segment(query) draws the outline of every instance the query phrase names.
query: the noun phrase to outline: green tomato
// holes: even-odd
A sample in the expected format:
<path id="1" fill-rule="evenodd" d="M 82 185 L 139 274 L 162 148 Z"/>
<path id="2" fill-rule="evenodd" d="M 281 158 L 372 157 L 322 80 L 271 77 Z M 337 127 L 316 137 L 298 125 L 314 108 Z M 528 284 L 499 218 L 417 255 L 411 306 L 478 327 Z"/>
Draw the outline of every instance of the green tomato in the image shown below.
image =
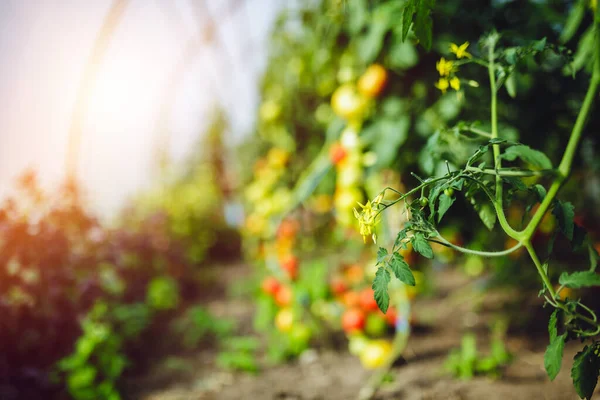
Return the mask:
<path id="1" fill-rule="evenodd" d="M 444 190 L 444 194 L 449 197 L 452 197 L 454 194 L 454 189 L 450 187 L 451 188 L 447 188 Z"/>
<path id="2" fill-rule="evenodd" d="M 376 337 L 381 337 L 386 333 L 387 329 L 387 324 L 384 318 L 377 314 L 372 313 L 367 316 L 365 327 L 365 331 L 369 336 Z"/>
<path id="3" fill-rule="evenodd" d="M 423 196 L 419 199 L 419 203 L 421 206 L 422 207 L 426 207 L 428 204 L 429 203 L 428 198 Z"/>

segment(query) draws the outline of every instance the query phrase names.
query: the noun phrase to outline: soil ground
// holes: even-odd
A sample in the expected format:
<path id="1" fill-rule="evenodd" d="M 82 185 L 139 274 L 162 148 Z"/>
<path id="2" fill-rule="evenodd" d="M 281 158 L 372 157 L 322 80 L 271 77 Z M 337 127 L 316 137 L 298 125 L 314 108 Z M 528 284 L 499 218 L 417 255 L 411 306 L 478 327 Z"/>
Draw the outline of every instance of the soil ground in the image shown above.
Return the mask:
<path id="1" fill-rule="evenodd" d="M 374 398 L 381 400 L 402 399 L 445 399 L 456 400 L 545 399 L 550 400 L 577 399 L 570 377 L 571 360 L 579 348 L 579 343 L 571 343 L 566 346 L 561 372 L 552 383 L 544 372 L 543 355 L 547 342 L 547 331 L 543 329 L 535 331 L 524 329 L 509 331 L 506 340 L 507 349 L 516 357 L 499 378 L 477 377 L 471 380 L 460 380 L 449 377 L 442 368 L 449 350 L 460 345 L 462 336 L 467 330 L 477 333 L 479 346 L 486 350 L 489 321 L 510 298 L 518 295 L 503 291 L 499 294 L 489 293 L 475 301 L 466 280 L 457 274 L 448 270 L 437 275 L 436 297 L 417 301 L 414 308 L 415 315 L 423 321 L 411 336 L 403 359 L 391 370 L 392 382 L 384 384 Z M 130 379 L 126 386 L 126 398 L 136 400 L 342 400 L 355 399 L 371 373 L 361 367 L 359 360 L 345 349 L 312 349 L 304 353 L 298 360 L 284 364 L 264 367 L 258 375 L 219 370 L 214 365 L 215 349 L 205 348 L 194 354 L 185 354 L 178 364 L 168 360 L 155 366 L 143 376 Z M 215 315 L 237 319 L 249 334 L 254 306 L 248 299 L 222 297 L 209 302 L 208 307 Z M 541 306 L 533 294 L 532 303 L 514 302 L 519 308 L 518 315 L 524 320 L 540 318 L 547 321 L 547 316 L 540 312 Z M 227 274 L 218 274 L 227 281 L 242 279 L 249 274 L 248 268 L 238 265 L 227 268 Z M 523 326 L 543 326 L 527 322 Z M 597 392 L 593 399 L 600 399 Z"/>

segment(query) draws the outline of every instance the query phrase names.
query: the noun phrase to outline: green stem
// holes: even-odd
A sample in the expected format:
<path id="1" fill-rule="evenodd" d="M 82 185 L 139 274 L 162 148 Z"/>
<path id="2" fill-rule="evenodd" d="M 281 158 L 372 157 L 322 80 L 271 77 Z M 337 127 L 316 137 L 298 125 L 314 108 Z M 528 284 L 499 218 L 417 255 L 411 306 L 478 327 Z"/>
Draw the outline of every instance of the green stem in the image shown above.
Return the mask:
<path id="1" fill-rule="evenodd" d="M 522 247 L 522 243 L 518 243 L 514 246 L 508 249 L 501 251 L 493 252 L 474 250 L 466 248 L 453 244 L 443 237 L 438 232 L 437 235 L 438 240 L 433 240 L 429 239 L 430 241 L 441 244 L 461 252 L 466 254 L 470 254 L 485 257 L 499 257 L 507 255 L 517 250 Z"/>
<path id="2" fill-rule="evenodd" d="M 542 279 L 543 282 L 550 295 L 553 302 L 555 302 L 556 296 L 556 292 L 550 281 L 550 280 L 532 245 L 529 241 L 523 241 L 522 243 L 526 248 L 528 250 L 529 254 L 537 269 L 538 273 Z M 554 303 L 553 305 L 557 306 L 558 303 Z"/>
<path id="3" fill-rule="evenodd" d="M 538 176 L 542 176 L 556 173 L 555 170 L 525 170 L 501 169 L 498 170 L 494 169 L 481 169 L 476 167 L 468 166 L 464 170 L 470 171 L 477 172 L 490 175 L 499 176 L 525 177 Z"/>
<path id="4" fill-rule="evenodd" d="M 596 46 L 596 57 L 595 68 L 583 103 L 574 125 L 566 148 L 558 168 L 558 173 L 548 191 L 546 196 L 524 230 L 519 233 L 519 238 L 529 239 L 534 233 L 562 185 L 570 173 L 573 160 L 575 153 L 581 139 L 584 126 L 591 111 L 600 83 L 600 45 Z M 600 39 L 597 35 L 596 41 L 600 43 Z M 596 34 L 600 35 L 600 32 Z"/>
<path id="5" fill-rule="evenodd" d="M 498 139 L 497 101 L 497 89 L 495 71 L 495 39 L 490 39 L 488 46 L 488 72 L 490 84 L 491 98 L 491 139 Z M 502 179 L 500 175 L 496 175 L 496 187 L 495 200 L 493 204 L 500 224 L 506 233 L 510 236 L 516 239 L 518 238 L 518 232 L 514 229 L 510 225 L 505 215 L 503 207 L 503 194 Z M 500 146 L 494 143 L 493 147 L 494 167 L 496 171 L 501 170 Z"/>

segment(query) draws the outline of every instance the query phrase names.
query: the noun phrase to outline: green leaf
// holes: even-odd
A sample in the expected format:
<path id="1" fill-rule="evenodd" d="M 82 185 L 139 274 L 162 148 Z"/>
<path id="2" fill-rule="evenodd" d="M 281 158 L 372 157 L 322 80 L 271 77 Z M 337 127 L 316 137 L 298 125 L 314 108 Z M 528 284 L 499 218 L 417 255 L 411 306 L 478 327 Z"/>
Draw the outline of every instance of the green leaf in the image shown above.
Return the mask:
<path id="1" fill-rule="evenodd" d="M 380 310 L 385 313 L 388 309 L 389 305 L 388 285 L 391 279 L 389 271 L 384 267 L 380 267 L 377 271 L 372 286 L 373 291 L 374 289 L 374 297 Z"/>
<path id="2" fill-rule="evenodd" d="M 476 203 L 473 205 L 481 220 L 484 224 L 490 231 L 494 228 L 497 218 L 496 213 L 493 207 L 488 203 Z"/>
<path id="3" fill-rule="evenodd" d="M 564 334 L 559 336 L 555 336 L 553 340 L 551 340 L 545 352 L 544 357 L 544 365 L 547 373 L 550 379 L 554 380 L 558 374 L 561 368 L 564 347 L 566 335 Z"/>
<path id="4" fill-rule="evenodd" d="M 565 43 L 569 41 L 576 33 L 585 14 L 587 0 L 580 0 L 573 8 L 569 14 L 562 32 L 559 39 L 561 43 Z"/>
<path id="5" fill-rule="evenodd" d="M 537 197 L 539 202 L 543 201 L 543 200 L 546 196 L 547 193 L 545 187 L 539 184 L 535 184 L 531 189 L 533 190 Z"/>
<path id="6" fill-rule="evenodd" d="M 566 272 L 562 273 L 559 278 L 559 283 L 570 288 L 576 288 L 587 287 L 600 286 L 600 275 L 592 271 L 578 271 L 570 274 Z"/>
<path id="7" fill-rule="evenodd" d="M 552 164 L 548 157 L 543 153 L 537 150 L 533 149 L 528 146 L 520 144 L 507 148 L 503 154 L 502 153 L 502 158 L 509 161 L 513 161 L 518 158 L 527 163 L 542 169 L 552 169 Z"/>
<path id="8" fill-rule="evenodd" d="M 517 94 L 516 74 L 517 73 L 513 72 L 507 78 L 505 82 L 505 85 L 507 92 L 511 98 L 515 98 Z"/>
<path id="9" fill-rule="evenodd" d="M 447 211 L 452 205 L 454 202 L 456 198 L 447 196 L 444 192 L 439 197 L 438 217 L 438 221 L 439 223 Z"/>
<path id="10" fill-rule="evenodd" d="M 398 252 L 394 253 L 390 262 L 389 266 L 392 271 L 397 279 L 406 284 L 411 286 L 415 286 L 416 282 L 413 274 L 408 264 Z"/>
<path id="11" fill-rule="evenodd" d="M 433 258 L 433 250 L 428 242 L 422 234 L 415 234 L 411 240 L 414 250 L 425 257 L 431 259 Z"/>
<path id="12" fill-rule="evenodd" d="M 384 261 L 386 260 L 384 259 L 388 256 L 388 252 L 386 248 L 380 247 L 379 248 L 377 252 L 377 264 L 379 264 Z"/>
<path id="13" fill-rule="evenodd" d="M 425 50 L 430 51 L 432 44 L 432 39 L 433 21 L 430 15 L 430 11 L 421 7 L 416 15 L 415 24 L 415 33 L 421 44 Z"/>
<path id="14" fill-rule="evenodd" d="M 401 41 L 405 41 L 408 36 L 412 23 L 413 17 L 416 12 L 417 0 L 408 0 L 405 5 L 402 15 L 402 30 Z"/>
<path id="15" fill-rule="evenodd" d="M 571 375 L 575 389 L 580 398 L 590 399 L 592 396 L 596 386 L 600 368 L 600 364 L 598 356 L 596 353 L 597 349 L 597 344 L 585 346 L 583 350 L 575 355 L 571 371 Z"/>
<path id="16" fill-rule="evenodd" d="M 551 315 L 548 325 L 548 330 L 549 334 L 550 342 L 553 342 L 556 338 L 558 334 L 557 329 L 557 325 L 559 309 L 555 309 L 555 310 Z"/>
<path id="17" fill-rule="evenodd" d="M 564 235 L 571 241 L 573 239 L 574 223 L 574 206 L 571 202 L 566 202 L 556 201 L 553 208 L 552 213 L 556 217 L 558 222 L 559 228 Z"/>

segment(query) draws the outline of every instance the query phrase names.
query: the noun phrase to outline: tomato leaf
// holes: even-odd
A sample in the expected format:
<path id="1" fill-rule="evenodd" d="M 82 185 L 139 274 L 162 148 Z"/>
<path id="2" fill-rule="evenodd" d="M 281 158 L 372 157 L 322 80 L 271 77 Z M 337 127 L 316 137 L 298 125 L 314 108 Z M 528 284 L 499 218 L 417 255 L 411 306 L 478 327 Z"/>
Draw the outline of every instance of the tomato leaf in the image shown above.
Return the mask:
<path id="1" fill-rule="evenodd" d="M 380 267 L 377 271 L 372 286 L 373 291 L 374 289 L 374 297 L 379 308 L 383 313 L 387 312 L 389 306 L 389 302 L 388 285 L 391 279 L 389 271 L 384 267 Z"/>
<path id="2" fill-rule="evenodd" d="M 411 240 L 414 250 L 425 257 L 431 259 L 433 258 L 433 250 L 428 242 L 422 234 L 415 234 Z"/>
<path id="3" fill-rule="evenodd" d="M 600 365 L 600 361 L 597 354 L 595 354 L 598 345 L 594 344 L 595 345 L 586 345 L 582 351 L 578 352 L 575 356 L 571 371 L 571 375 L 575 389 L 580 398 L 590 399 L 595 389 L 599 375 Z"/>
<path id="4" fill-rule="evenodd" d="M 553 208 L 552 213 L 557 219 L 561 232 L 571 241 L 573 240 L 574 222 L 574 207 L 572 203 L 566 202 L 556 201 Z"/>
<path id="5" fill-rule="evenodd" d="M 379 264 L 383 262 L 388 255 L 388 252 L 386 248 L 380 247 L 379 248 L 377 252 L 377 264 Z"/>
<path id="6" fill-rule="evenodd" d="M 570 274 L 566 272 L 562 273 L 559 278 L 559 282 L 560 284 L 570 288 L 578 288 L 585 287 L 600 286 L 600 275 L 592 271 L 578 271 Z"/>
<path id="7" fill-rule="evenodd" d="M 446 195 L 447 194 L 442 193 L 439 197 L 438 218 L 438 222 L 440 222 L 444 215 L 450 207 L 451 207 L 455 200 L 455 197 L 451 197 Z"/>
<path id="8" fill-rule="evenodd" d="M 546 155 L 540 151 L 531 148 L 525 145 L 519 144 L 510 147 L 506 149 L 502 156 L 502 158 L 509 161 L 513 161 L 518 158 L 527 163 L 535 166 L 542 169 L 552 169 L 552 163 Z"/>
<path id="9" fill-rule="evenodd" d="M 555 310 L 551 315 L 548 325 L 548 329 L 550 340 L 550 342 L 554 341 L 558 335 L 557 330 L 557 325 L 559 309 L 555 309 Z"/>
<path id="10" fill-rule="evenodd" d="M 554 380 L 558 374 L 560 370 L 563 356 L 564 344 L 565 344 L 566 334 L 561 335 L 557 336 L 554 332 L 554 337 L 550 342 L 545 352 L 544 357 L 544 365 L 547 373 L 550 379 Z"/>
<path id="11" fill-rule="evenodd" d="M 396 252 L 393 255 L 391 260 L 389 264 L 390 269 L 392 270 L 396 278 L 402 282 L 408 285 L 413 286 L 416 284 L 414 276 L 408 264 L 400 254 Z"/>

